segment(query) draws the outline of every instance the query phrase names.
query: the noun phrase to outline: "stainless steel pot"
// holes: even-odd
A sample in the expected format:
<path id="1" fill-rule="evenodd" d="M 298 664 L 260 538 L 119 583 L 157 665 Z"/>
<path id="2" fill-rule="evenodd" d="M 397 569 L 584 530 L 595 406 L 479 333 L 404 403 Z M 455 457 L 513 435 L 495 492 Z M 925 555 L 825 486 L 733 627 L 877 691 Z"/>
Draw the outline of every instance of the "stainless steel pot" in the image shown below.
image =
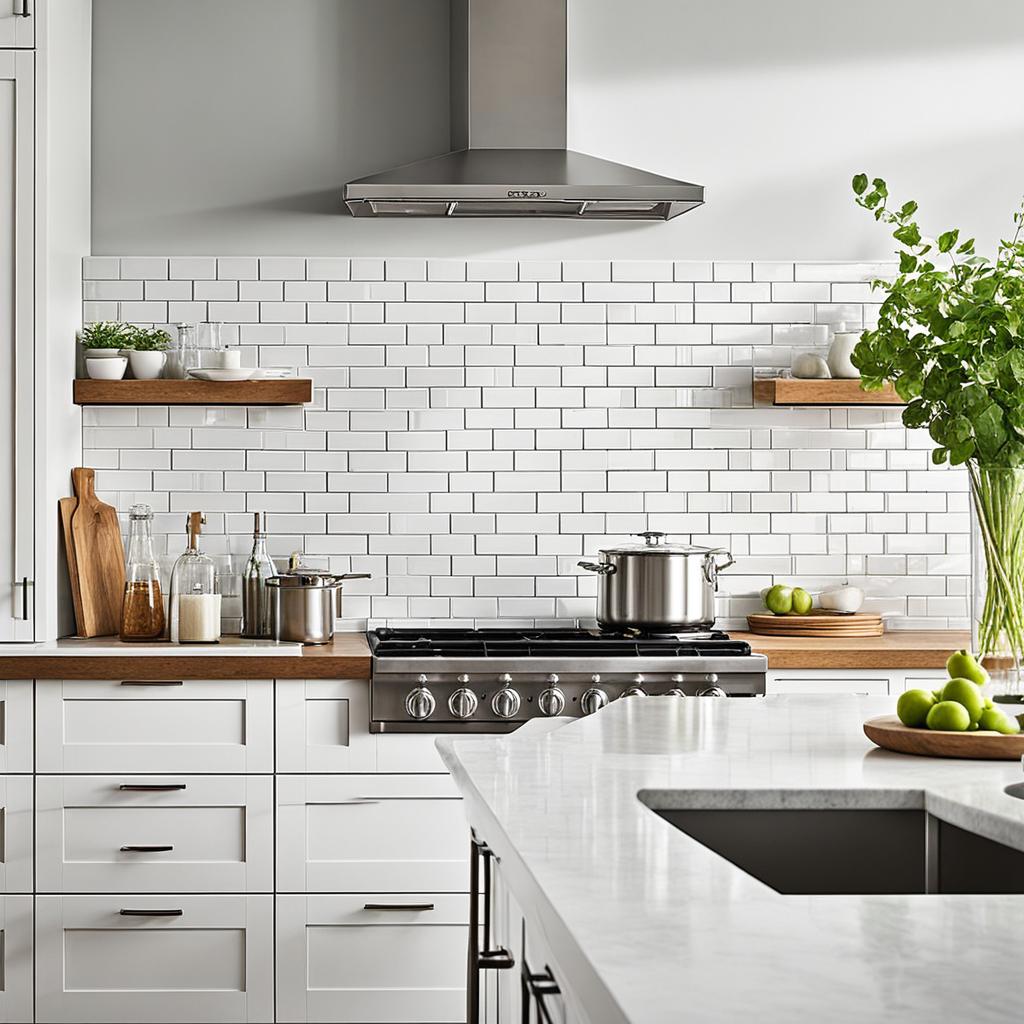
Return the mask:
<path id="1" fill-rule="evenodd" d="M 270 604 L 271 636 L 274 640 L 313 644 L 325 644 L 333 639 L 335 619 L 341 615 L 341 585 L 344 580 L 370 578 L 370 574 L 362 573 L 336 574 L 302 567 L 295 564 L 293 555 L 293 565 L 289 570 L 266 580 Z"/>
<path id="2" fill-rule="evenodd" d="M 718 572 L 735 563 L 731 553 L 723 549 L 666 543 L 663 532 L 648 531 L 634 535 L 644 538 L 644 543 L 600 550 L 601 562 L 580 561 L 578 566 L 599 575 L 597 614 L 598 623 L 602 628 L 670 632 L 707 628 L 714 624 Z"/>

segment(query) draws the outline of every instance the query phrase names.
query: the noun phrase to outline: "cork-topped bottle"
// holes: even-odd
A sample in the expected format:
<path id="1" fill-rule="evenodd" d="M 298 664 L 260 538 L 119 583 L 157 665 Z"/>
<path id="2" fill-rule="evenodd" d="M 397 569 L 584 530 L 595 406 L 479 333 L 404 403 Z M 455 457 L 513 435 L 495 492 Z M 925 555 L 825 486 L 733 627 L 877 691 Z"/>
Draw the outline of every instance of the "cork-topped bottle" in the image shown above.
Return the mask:
<path id="1" fill-rule="evenodd" d="M 206 518 L 199 512 L 192 512 L 187 519 L 188 547 L 175 563 L 171 579 L 170 614 L 170 640 L 175 643 L 215 643 L 219 641 L 221 630 L 221 596 L 218 590 L 216 570 L 213 560 L 199 549 L 199 537 Z"/>
<path id="2" fill-rule="evenodd" d="M 122 641 L 150 641 L 159 639 L 163 636 L 165 624 L 164 606 L 160 586 L 158 565 L 153 546 L 152 527 L 153 514 L 150 505 L 136 504 L 131 507 L 129 514 L 129 533 L 126 560 L 125 589 L 122 606 L 119 634 Z"/>

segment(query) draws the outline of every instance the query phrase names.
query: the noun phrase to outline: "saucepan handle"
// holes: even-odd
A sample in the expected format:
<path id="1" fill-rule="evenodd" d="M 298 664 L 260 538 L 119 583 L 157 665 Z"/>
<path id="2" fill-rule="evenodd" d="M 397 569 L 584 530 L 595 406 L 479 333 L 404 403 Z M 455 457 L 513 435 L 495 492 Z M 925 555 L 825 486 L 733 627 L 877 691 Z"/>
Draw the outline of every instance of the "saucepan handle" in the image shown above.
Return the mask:
<path id="1" fill-rule="evenodd" d="M 730 551 L 722 550 L 713 550 L 708 552 L 704 562 L 704 575 L 707 582 L 717 588 L 717 577 L 720 572 L 735 564 L 735 559 Z M 725 561 L 719 562 L 715 559 L 720 555 L 725 557 Z"/>
<path id="2" fill-rule="evenodd" d="M 373 577 L 370 573 L 347 573 L 343 574 L 339 574 L 334 578 L 338 582 L 356 579 L 369 579 Z"/>
<path id="3" fill-rule="evenodd" d="M 585 570 L 596 573 L 600 575 L 609 575 L 616 573 L 616 566 L 610 563 L 596 563 L 585 561 L 579 561 L 577 565 Z"/>

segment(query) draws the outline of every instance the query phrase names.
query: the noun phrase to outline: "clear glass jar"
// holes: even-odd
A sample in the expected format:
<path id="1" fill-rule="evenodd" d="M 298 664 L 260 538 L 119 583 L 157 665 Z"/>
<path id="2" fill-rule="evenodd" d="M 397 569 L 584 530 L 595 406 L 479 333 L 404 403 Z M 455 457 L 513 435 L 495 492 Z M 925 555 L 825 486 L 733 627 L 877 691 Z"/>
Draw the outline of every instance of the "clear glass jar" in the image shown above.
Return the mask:
<path id="1" fill-rule="evenodd" d="M 969 463 L 972 500 L 972 647 L 990 676 L 992 699 L 1002 703 L 1024 703 L 1024 679 L 1021 672 L 1024 655 L 1024 469 L 983 466 Z"/>
<path id="2" fill-rule="evenodd" d="M 216 567 L 213 559 L 199 551 L 198 539 L 206 519 L 200 512 L 192 512 L 187 523 L 188 547 L 175 563 L 171 578 L 170 611 L 170 640 L 175 643 L 217 643 L 221 634 L 221 596 L 218 589 Z"/>
<path id="3" fill-rule="evenodd" d="M 188 370 L 198 368 L 198 359 L 196 345 L 196 325 L 180 322 L 177 326 L 177 341 L 168 349 L 163 376 L 173 379 L 184 379 L 188 377 Z"/>
<path id="4" fill-rule="evenodd" d="M 131 507 L 129 514 L 129 533 L 126 559 L 125 590 L 122 605 L 119 635 L 122 641 L 149 641 L 161 638 L 164 632 L 165 616 L 159 578 L 159 568 L 153 547 L 152 528 L 153 513 L 150 505 L 136 504 Z"/>

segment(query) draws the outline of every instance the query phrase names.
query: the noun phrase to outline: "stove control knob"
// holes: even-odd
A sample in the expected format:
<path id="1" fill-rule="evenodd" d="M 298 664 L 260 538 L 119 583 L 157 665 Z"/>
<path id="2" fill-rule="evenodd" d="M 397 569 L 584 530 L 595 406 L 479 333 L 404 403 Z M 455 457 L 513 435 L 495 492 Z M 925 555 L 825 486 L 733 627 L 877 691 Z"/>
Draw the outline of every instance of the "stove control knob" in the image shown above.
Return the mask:
<path id="1" fill-rule="evenodd" d="M 634 683 L 627 687 L 621 694 L 622 697 L 639 696 L 646 696 L 647 692 L 644 688 L 636 683 Z"/>
<path id="2" fill-rule="evenodd" d="M 498 682 L 502 687 L 506 687 L 510 685 L 512 681 L 512 677 L 509 673 L 504 673 L 498 677 Z"/>
<path id="3" fill-rule="evenodd" d="M 585 715 L 590 715 L 604 707 L 608 704 L 608 696 L 601 688 L 593 687 L 586 690 L 580 698 L 581 709 Z"/>
<path id="4" fill-rule="evenodd" d="M 514 718 L 519 711 L 521 704 L 520 694 L 506 685 L 494 694 L 491 704 L 494 714 L 501 718 L 506 719 Z"/>
<path id="5" fill-rule="evenodd" d="M 405 709 L 409 718 L 418 721 L 427 720 L 436 708 L 436 702 L 430 691 L 425 686 L 419 686 L 407 695 L 405 701 Z"/>
<path id="6" fill-rule="evenodd" d="M 557 674 L 552 673 L 547 676 L 547 682 L 552 686 L 556 686 L 560 680 Z"/>
<path id="7" fill-rule="evenodd" d="M 448 704 L 451 714 L 458 719 L 468 719 L 474 715 L 478 707 L 478 699 L 474 692 L 465 687 L 454 690 L 449 699 Z M 460 683 L 464 678 L 460 677 Z"/>
<path id="8" fill-rule="evenodd" d="M 678 687 L 675 687 L 668 690 L 665 695 L 681 697 L 685 697 L 687 696 L 684 690 Z"/>
<path id="9" fill-rule="evenodd" d="M 560 715 L 565 707 L 565 696 L 561 689 L 554 685 L 543 690 L 538 697 L 538 705 L 543 715 L 551 717 Z M 554 675 L 554 680 L 556 683 L 558 677 Z"/>
<path id="10" fill-rule="evenodd" d="M 697 691 L 697 697 L 726 697 L 727 695 L 725 691 L 720 687 L 716 686 L 711 686 Z"/>

